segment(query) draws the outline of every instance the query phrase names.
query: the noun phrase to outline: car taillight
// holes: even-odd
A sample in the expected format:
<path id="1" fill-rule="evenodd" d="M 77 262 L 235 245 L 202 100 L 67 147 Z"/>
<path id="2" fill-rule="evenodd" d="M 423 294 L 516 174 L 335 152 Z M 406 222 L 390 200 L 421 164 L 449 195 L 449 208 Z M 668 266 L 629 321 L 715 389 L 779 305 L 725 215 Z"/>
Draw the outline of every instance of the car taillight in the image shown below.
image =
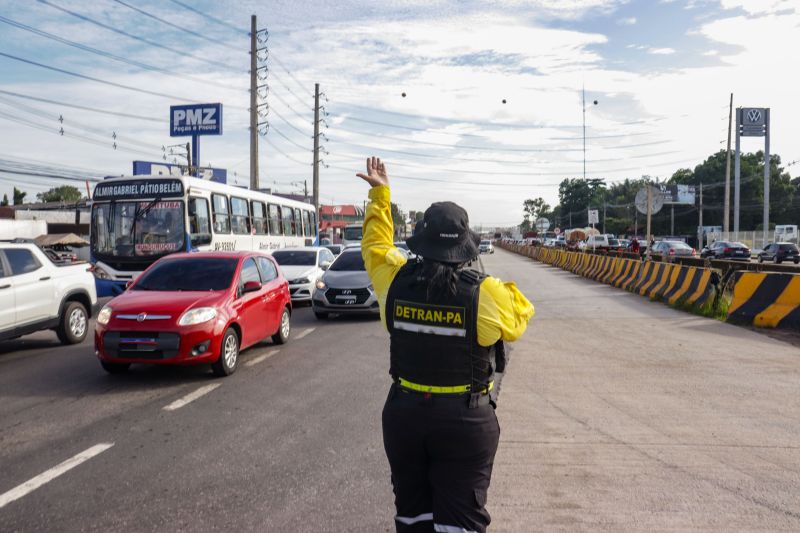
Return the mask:
<path id="1" fill-rule="evenodd" d="M 722 251 L 727 254 L 728 253 L 733 253 L 733 249 L 731 248 L 726 248 Z"/>
<path id="2" fill-rule="evenodd" d="M 697 255 L 695 250 L 693 248 L 692 250 L 691 256 L 692 254 L 692 256 L 696 256 Z"/>
<path id="3" fill-rule="evenodd" d="M 668 255 L 672 256 L 675 255 L 675 250 L 673 249 L 669 249 Z"/>

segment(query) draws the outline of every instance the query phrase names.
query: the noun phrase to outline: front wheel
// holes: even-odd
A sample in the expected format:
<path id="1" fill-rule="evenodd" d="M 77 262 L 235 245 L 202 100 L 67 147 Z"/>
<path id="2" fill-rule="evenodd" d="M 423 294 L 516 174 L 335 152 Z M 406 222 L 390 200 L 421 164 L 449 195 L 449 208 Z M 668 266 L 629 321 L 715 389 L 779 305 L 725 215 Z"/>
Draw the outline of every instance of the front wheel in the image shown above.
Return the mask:
<path id="1" fill-rule="evenodd" d="M 58 337 L 61 342 L 66 345 L 80 343 L 86 338 L 88 330 L 88 315 L 85 307 L 79 302 L 72 301 L 67 303 L 59 320 L 59 325 L 56 331 Z"/>
<path id="2" fill-rule="evenodd" d="M 763 263 L 764 259 L 762 255 L 761 257 L 759 254 L 758 258 L 758 262 L 760 263 Z"/>
<path id="3" fill-rule="evenodd" d="M 228 376 L 235 372 L 237 366 L 239 350 L 239 341 L 237 333 L 233 328 L 228 328 L 225 333 L 222 340 L 219 358 L 216 362 L 212 363 L 212 370 L 214 374 L 219 377 Z"/>
<path id="4" fill-rule="evenodd" d="M 782 259 L 781 259 L 776 256 L 774 260 L 775 264 L 780 264 L 782 263 Z"/>
<path id="5" fill-rule="evenodd" d="M 291 329 L 290 320 L 290 314 L 288 308 L 284 308 L 281 316 L 280 323 L 278 330 L 272 337 L 273 343 L 279 345 L 287 343 L 289 339 Z"/>

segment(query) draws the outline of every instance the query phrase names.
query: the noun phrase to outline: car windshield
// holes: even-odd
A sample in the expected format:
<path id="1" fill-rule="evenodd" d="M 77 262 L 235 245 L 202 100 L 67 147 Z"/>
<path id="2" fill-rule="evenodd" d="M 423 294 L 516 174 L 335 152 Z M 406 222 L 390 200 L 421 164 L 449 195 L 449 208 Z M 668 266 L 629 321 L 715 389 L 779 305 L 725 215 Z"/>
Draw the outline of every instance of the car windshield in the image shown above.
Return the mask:
<path id="1" fill-rule="evenodd" d="M 730 244 L 730 247 L 735 248 L 747 248 L 747 246 L 742 243 L 738 242 L 735 242 Z"/>
<path id="2" fill-rule="evenodd" d="M 797 252 L 798 251 L 798 247 L 796 245 L 792 244 L 783 244 L 785 245 L 780 245 L 780 249 L 783 251 Z"/>
<path id="3" fill-rule="evenodd" d="M 333 263 L 329 269 L 331 271 L 364 271 L 365 267 L 362 255 L 360 252 L 347 252 L 340 255 Z"/>
<path id="4" fill-rule="evenodd" d="M 92 210 L 91 222 L 92 226 L 92 251 L 99 256 L 128 257 L 150 257 L 162 255 L 182 250 L 185 240 L 183 201 L 128 201 L 96 204 Z"/>
<path id="5" fill-rule="evenodd" d="M 680 242 L 670 242 L 669 245 L 671 248 L 680 249 L 690 249 L 692 248 L 688 245 L 684 243 Z"/>
<path id="6" fill-rule="evenodd" d="M 615 246 L 619 244 L 619 242 L 617 239 L 609 238 L 608 241 L 609 245 Z"/>
<path id="7" fill-rule="evenodd" d="M 293 251 L 284 250 L 282 251 L 275 251 L 272 255 L 279 265 L 286 266 L 312 266 L 316 265 L 316 251 L 301 251 L 297 250 Z"/>
<path id="8" fill-rule="evenodd" d="M 188 257 L 184 258 L 166 259 L 153 265 L 131 288 L 132 290 L 155 291 L 214 291 L 225 290 L 231 285 L 238 261 L 236 258 L 207 258 Z"/>
<path id="9" fill-rule="evenodd" d="M 362 240 L 362 226 L 356 227 L 349 227 L 345 228 L 343 236 L 344 239 L 349 241 Z"/>

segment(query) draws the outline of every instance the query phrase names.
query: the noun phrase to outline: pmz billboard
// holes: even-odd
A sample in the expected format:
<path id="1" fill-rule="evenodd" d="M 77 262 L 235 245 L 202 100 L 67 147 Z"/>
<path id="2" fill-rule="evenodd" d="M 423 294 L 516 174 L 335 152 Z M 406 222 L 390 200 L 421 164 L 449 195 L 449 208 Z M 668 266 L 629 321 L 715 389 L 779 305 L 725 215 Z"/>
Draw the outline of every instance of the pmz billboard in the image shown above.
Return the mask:
<path id="1" fill-rule="evenodd" d="M 170 136 L 222 135 L 222 103 L 212 103 L 210 104 L 195 104 L 174 106 L 170 106 Z"/>
<path id="2" fill-rule="evenodd" d="M 184 176 L 188 175 L 188 168 L 182 165 L 156 162 L 138 161 L 133 161 L 133 175 L 152 175 L 175 176 Z M 227 183 L 227 170 L 216 168 L 198 168 L 198 177 L 203 179 L 220 183 Z"/>

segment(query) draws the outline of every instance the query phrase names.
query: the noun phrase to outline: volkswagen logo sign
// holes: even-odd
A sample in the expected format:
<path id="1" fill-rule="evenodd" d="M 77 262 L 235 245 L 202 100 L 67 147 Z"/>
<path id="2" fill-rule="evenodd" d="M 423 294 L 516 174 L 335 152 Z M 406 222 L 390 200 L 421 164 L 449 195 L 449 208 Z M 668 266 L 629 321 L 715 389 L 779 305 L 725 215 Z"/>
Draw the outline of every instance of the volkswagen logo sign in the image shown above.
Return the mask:
<path id="1" fill-rule="evenodd" d="M 762 118 L 761 111 L 758 109 L 750 109 L 747 114 L 747 118 L 750 123 L 760 123 L 761 121 L 761 116 Z"/>
<path id="2" fill-rule="evenodd" d="M 138 322 L 142 322 L 146 319 L 147 315 L 147 313 L 144 313 L 144 312 L 137 315 L 137 320 Z"/>

